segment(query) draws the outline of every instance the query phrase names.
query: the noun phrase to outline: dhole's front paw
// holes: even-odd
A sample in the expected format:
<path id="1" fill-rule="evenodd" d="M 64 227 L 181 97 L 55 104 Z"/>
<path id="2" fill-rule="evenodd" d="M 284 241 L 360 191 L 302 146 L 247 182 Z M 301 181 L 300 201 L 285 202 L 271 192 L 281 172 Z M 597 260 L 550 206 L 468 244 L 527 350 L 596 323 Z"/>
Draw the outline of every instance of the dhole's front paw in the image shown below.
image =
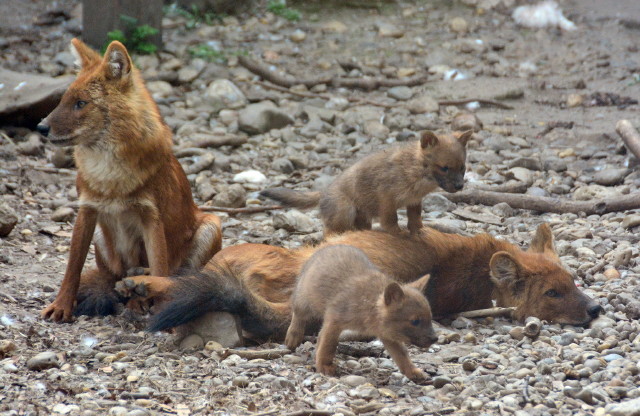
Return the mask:
<path id="1" fill-rule="evenodd" d="M 327 376 L 335 376 L 336 372 L 336 365 L 332 363 L 330 364 L 320 363 L 316 363 L 316 371 Z"/>
<path id="2" fill-rule="evenodd" d="M 427 379 L 427 375 L 420 369 L 416 367 L 414 367 L 406 374 L 405 375 L 411 380 L 417 383 L 424 381 Z"/>
<path id="3" fill-rule="evenodd" d="M 147 284 L 144 282 L 138 282 L 132 278 L 125 278 L 120 281 L 116 282 L 115 289 L 116 292 L 125 298 L 129 299 L 132 298 L 146 298 L 148 295 Z"/>
<path id="4" fill-rule="evenodd" d="M 73 302 L 69 302 L 64 300 L 59 300 L 57 299 L 48 306 L 41 311 L 41 317 L 46 320 L 51 320 L 55 322 L 69 322 L 72 320 L 73 312 Z"/>
<path id="5" fill-rule="evenodd" d="M 138 267 L 133 267 L 129 269 L 128 269 L 125 276 L 129 277 L 141 275 L 150 275 L 150 268 Z"/>

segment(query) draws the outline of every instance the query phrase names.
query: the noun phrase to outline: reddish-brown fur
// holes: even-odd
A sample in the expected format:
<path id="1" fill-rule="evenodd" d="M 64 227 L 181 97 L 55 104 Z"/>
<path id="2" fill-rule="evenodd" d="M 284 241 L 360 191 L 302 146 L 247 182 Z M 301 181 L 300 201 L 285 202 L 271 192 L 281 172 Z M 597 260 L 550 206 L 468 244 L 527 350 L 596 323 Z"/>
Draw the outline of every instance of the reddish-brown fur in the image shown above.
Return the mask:
<path id="1" fill-rule="evenodd" d="M 470 310 L 491 307 L 493 298 L 499 306 L 516 306 L 516 319 L 522 320 L 529 316 L 565 324 L 584 325 L 599 315 L 601 307 L 576 287 L 570 273 L 560 264 L 553 248 L 553 238 L 549 227 L 545 223 L 539 227 L 528 251 L 524 251 L 512 244 L 486 234 L 470 237 L 442 233 L 427 227 L 415 235 L 405 234 L 397 235 L 376 231 L 363 231 L 346 233 L 320 245 L 347 244 L 361 249 L 382 272 L 401 282 L 411 282 L 426 274 L 432 274 L 426 292 L 434 317 Z M 243 244 L 225 249 L 215 255 L 204 271 L 216 264 L 223 264 L 234 273 L 230 278 L 239 280 L 244 284 L 245 298 L 261 304 L 269 310 L 275 310 L 274 305 L 278 305 L 275 319 L 281 320 L 279 327 L 285 326 L 290 318 L 290 298 L 296 279 L 305 262 L 318 248 L 304 248 L 297 250 L 258 244 Z M 169 277 L 161 293 L 174 302 L 188 304 L 189 300 L 183 297 L 174 297 L 176 288 Z M 147 276 L 132 281 L 153 288 L 155 281 Z M 167 322 L 157 328 L 171 327 L 171 323 Z M 198 279 L 208 277 L 206 273 Z"/>
<path id="2" fill-rule="evenodd" d="M 110 44 L 103 58 L 79 40 L 73 39 L 71 48 L 82 65 L 78 77 L 63 96 L 59 105 L 37 128 L 55 144 L 66 146 L 73 145 L 78 174 L 76 183 L 80 207 L 72 235 L 69 261 L 59 293 L 54 302 L 42 311 L 42 317 L 57 321 L 70 319 L 78 296 L 77 314 L 107 314 L 112 312 L 117 297 L 113 289 L 116 282 L 126 275 L 128 269 L 135 267 L 149 267 L 152 275 L 167 276 L 181 266 L 202 267 L 221 247 L 221 226 L 219 217 L 199 211 L 193 202 L 189 183 L 179 163 L 172 153 L 172 136 L 123 45 L 117 41 Z M 95 237 L 97 268 L 81 273 L 96 226 L 100 227 Z"/>

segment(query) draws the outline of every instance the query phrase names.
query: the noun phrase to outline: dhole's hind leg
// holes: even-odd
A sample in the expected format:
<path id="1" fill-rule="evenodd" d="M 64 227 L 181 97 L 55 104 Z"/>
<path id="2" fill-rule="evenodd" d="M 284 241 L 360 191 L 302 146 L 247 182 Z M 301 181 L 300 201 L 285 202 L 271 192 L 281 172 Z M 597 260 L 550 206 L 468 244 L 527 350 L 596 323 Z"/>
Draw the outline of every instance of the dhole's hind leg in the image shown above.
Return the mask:
<path id="1" fill-rule="evenodd" d="M 333 362 L 337 348 L 340 334 L 343 330 L 330 319 L 325 319 L 322 328 L 319 334 L 315 363 L 317 371 L 323 374 L 331 376 L 335 375 L 336 371 L 336 366 Z"/>
<path id="2" fill-rule="evenodd" d="M 422 211 L 422 203 L 414 205 L 407 205 L 406 210 L 408 219 L 408 223 L 407 225 L 410 232 L 414 233 L 420 230 L 423 227 L 421 215 Z"/>
<path id="3" fill-rule="evenodd" d="M 194 269 L 199 270 L 221 249 L 222 243 L 221 221 L 217 215 L 200 212 L 198 215 L 198 221 L 199 225 L 192 240 L 190 251 L 188 256 L 183 263 L 183 265 Z"/>
<path id="4" fill-rule="evenodd" d="M 122 301 L 114 289 L 115 284 L 121 277 L 102 268 L 93 268 L 82 274 L 77 297 L 77 304 L 73 315 L 104 316 L 116 313 L 116 305 Z"/>
<path id="5" fill-rule="evenodd" d="M 293 312 L 292 315 L 292 319 L 287 332 L 285 340 L 285 344 L 290 350 L 294 351 L 302 342 L 304 335 L 306 325 L 304 321 L 300 318 L 300 314 Z"/>

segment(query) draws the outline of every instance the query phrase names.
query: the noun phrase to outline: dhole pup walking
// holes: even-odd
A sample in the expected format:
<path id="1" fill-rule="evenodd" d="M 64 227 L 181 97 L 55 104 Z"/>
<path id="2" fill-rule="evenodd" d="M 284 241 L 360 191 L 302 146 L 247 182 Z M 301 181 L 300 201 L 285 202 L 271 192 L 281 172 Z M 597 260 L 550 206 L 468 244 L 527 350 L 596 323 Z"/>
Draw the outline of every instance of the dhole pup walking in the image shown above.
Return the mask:
<path id="1" fill-rule="evenodd" d="M 463 188 L 465 171 L 466 145 L 473 132 L 436 135 L 426 130 L 419 141 L 383 150 L 368 156 L 348 168 L 333 181 L 326 190 L 319 192 L 304 192 L 281 188 L 263 190 L 260 194 L 284 205 L 306 209 L 320 205 L 320 215 L 323 221 L 326 234 L 341 233 L 348 231 L 371 229 L 372 219 L 379 218 L 382 228 L 389 232 L 399 232 L 397 212 L 398 208 L 407 207 L 408 227 L 412 234 L 422 227 L 422 200 L 425 195 L 435 190 L 438 186 L 448 192 L 456 192 Z"/>
<path id="2" fill-rule="evenodd" d="M 287 332 L 285 343 L 292 351 L 301 344 L 307 324 L 322 322 L 316 354 L 316 371 L 333 376 L 336 369 L 333 362 L 340 334 L 345 330 L 355 331 L 365 336 L 374 336 L 380 339 L 402 373 L 412 380 L 425 379 L 424 373 L 413 364 L 403 343 L 407 342 L 425 348 L 438 340 L 433 329 L 429 304 L 422 292 L 429 280 L 429 274 L 410 284 L 400 285 L 381 272 L 360 249 L 346 245 L 336 245 L 323 248 L 314 253 L 305 264 L 298 278 L 292 301 L 292 320 Z"/>
<path id="3" fill-rule="evenodd" d="M 38 130 L 54 144 L 75 147 L 74 156 L 78 171 L 76 183 L 80 206 L 72 234 L 69 260 L 59 293 L 53 303 L 42 311 L 42 316 L 56 321 L 70 321 L 76 300 L 76 314 L 111 314 L 118 299 L 113 286 L 131 267 L 149 267 L 152 275 L 167 276 L 182 265 L 200 268 L 221 248 L 221 226 L 218 216 L 201 212 L 194 203 L 189 183 L 181 166 L 172 153 L 172 135 L 145 86 L 126 49 L 120 42 L 114 41 L 108 46 L 103 59 L 99 54 L 77 39 L 72 39 L 72 51 L 82 67 L 77 78 L 65 93 L 56 109 L 38 125 Z M 97 268 L 81 273 L 97 224 L 99 229 L 95 236 Z"/>

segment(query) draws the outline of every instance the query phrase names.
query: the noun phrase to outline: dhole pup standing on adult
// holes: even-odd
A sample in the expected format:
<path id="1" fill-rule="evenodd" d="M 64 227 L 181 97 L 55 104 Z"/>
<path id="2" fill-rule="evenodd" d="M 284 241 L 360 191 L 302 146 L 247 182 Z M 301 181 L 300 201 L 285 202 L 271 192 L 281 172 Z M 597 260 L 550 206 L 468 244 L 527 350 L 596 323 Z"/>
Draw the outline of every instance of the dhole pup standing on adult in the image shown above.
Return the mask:
<path id="1" fill-rule="evenodd" d="M 152 275 L 167 276 L 181 266 L 201 267 L 221 248 L 221 227 L 219 217 L 199 211 L 193 201 L 189 183 L 181 166 L 172 153 L 172 135 L 145 86 L 126 49 L 120 42 L 114 41 L 108 46 L 103 59 L 99 54 L 77 39 L 72 39 L 72 51 L 81 65 L 79 73 L 57 106 L 38 126 L 38 130 L 52 143 L 63 146 L 74 146 L 74 156 L 78 171 L 76 183 L 80 206 L 72 234 L 69 260 L 59 293 L 54 301 L 42 311 L 42 316 L 56 321 L 70 321 L 77 300 L 76 314 L 99 315 L 111 314 L 118 299 L 113 286 L 131 267 L 149 267 Z M 97 268 L 81 273 L 97 224 L 99 229 L 95 236 Z"/>
<path id="2" fill-rule="evenodd" d="M 368 156 L 348 168 L 333 181 L 326 190 L 318 192 L 304 192 L 281 188 L 268 189 L 261 192 L 262 195 L 288 206 L 306 209 L 314 207 L 319 204 L 326 234 L 341 233 L 348 231 L 371 229 L 372 218 L 379 217 L 382 228 L 389 232 L 400 232 L 397 215 L 397 209 L 407 207 L 408 227 L 412 234 L 422 227 L 422 198 L 439 187 L 448 192 L 456 192 L 463 188 L 465 171 L 466 145 L 473 132 L 446 134 L 435 134 L 426 130 L 419 141 L 383 150 Z"/>
<path id="3" fill-rule="evenodd" d="M 334 358 L 340 334 L 345 330 L 351 330 L 365 336 L 374 336 L 380 339 L 402 373 L 412 380 L 425 379 L 424 373 L 413 364 L 403 343 L 409 343 L 426 348 L 438 340 L 433 329 L 429 304 L 422 292 L 429 280 L 429 274 L 410 284 L 401 285 L 381 272 L 360 249 L 346 245 L 335 245 L 323 248 L 314 253 L 305 264 L 298 278 L 292 301 L 292 319 L 284 342 L 292 350 L 301 344 L 307 324 L 322 322 L 316 354 L 316 370 L 327 375 L 335 375 Z"/>

